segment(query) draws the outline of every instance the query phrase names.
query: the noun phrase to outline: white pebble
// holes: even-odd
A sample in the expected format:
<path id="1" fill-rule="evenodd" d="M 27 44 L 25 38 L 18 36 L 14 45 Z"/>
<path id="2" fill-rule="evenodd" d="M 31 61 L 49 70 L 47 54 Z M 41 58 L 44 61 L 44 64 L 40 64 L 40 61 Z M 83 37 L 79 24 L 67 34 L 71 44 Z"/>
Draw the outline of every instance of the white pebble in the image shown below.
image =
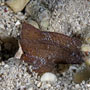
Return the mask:
<path id="1" fill-rule="evenodd" d="M 48 83 L 48 84 L 43 85 L 43 88 L 46 90 L 49 88 L 51 88 L 51 84 Z"/>
<path id="2" fill-rule="evenodd" d="M 75 87 L 75 88 L 79 89 L 77 88 L 80 88 L 80 85 L 78 84 L 76 84 Z"/>
<path id="3" fill-rule="evenodd" d="M 31 87 L 26 90 L 34 90 L 33 87 Z"/>
<path id="4" fill-rule="evenodd" d="M 1 65 L 5 65 L 5 61 L 4 63 L 2 60 Z"/>
<path id="5" fill-rule="evenodd" d="M 1 29 L 5 29 L 4 25 L 0 23 L 0 27 Z"/>
<path id="6" fill-rule="evenodd" d="M 41 81 L 45 81 L 56 82 L 57 80 L 57 78 L 55 74 L 47 72 L 48 73 L 43 74 L 41 77 Z"/>
<path id="7" fill-rule="evenodd" d="M 40 81 L 37 85 L 37 87 L 40 87 L 42 83 Z"/>
<path id="8" fill-rule="evenodd" d="M 15 27 L 16 26 L 20 25 L 20 21 L 18 21 L 15 23 Z"/>
<path id="9" fill-rule="evenodd" d="M 6 68 L 9 68 L 9 65 L 7 64 L 6 63 L 4 67 Z"/>
<path id="10" fill-rule="evenodd" d="M 75 70 L 79 69 L 78 68 L 74 66 L 70 66 L 69 69 L 70 71 Z"/>

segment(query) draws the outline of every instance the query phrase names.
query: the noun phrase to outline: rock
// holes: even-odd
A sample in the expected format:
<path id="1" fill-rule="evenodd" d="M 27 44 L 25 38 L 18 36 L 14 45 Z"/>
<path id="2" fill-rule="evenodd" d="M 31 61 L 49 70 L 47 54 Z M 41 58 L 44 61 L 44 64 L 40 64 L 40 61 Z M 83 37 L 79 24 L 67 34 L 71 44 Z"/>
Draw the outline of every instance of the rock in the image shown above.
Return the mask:
<path id="1" fill-rule="evenodd" d="M 85 60 L 86 65 L 89 66 L 90 66 L 90 57 L 86 57 Z"/>
<path id="2" fill-rule="evenodd" d="M 4 29 L 0 29 L 0 39 L 2 39 L 8 37 L 8 31 L 7 31 Z"/>
<path id="3" fill-rule="evenodd" d="M 28 18 L 28 23 L 35 27 L 35 28 L 39 29 L 39 26 L 36 21 L 29 19 Z"/>
<path id="4" fill-rule="evenodd" d="M 36 17 L 38 12 L 40 8 L 40 6 L 37 1 L 37 0 L 33 1 L 32 1 L 27 5 L 25 10 L 27 14 L 33 17 Z"/>
<path id="5" fill-rule="evenodd" d="M 41 3 L 51 11 L 52 11 L 56 8 L 55 7 L 57 0 L 41 0 Z"/>
<path id="6" fill-rule="evenodd" d="M 88 33 L 85 39 L 85 40 L 89 45 L 90 43 L 90 33 Z"/>
<path id="7" fill-rule="evenodd" d="M 88 80 L 90 77 L 90 68 L 86 68 L 84 69 L 80 72 L 75 73 L 74 76 L 74 82 L 76 83 L 80 83 L 84 80 Z"/>
<path id="8" fill-rule="evenodd" d="M 90 52 L 90 45 L 88 44 L 83 44 L 81 47 L 81 51 L 86 52 Z"/>
<path id="9" fill-rule="evenodd" d="M 5 3 L 16 13 L 23 10 L 26 5 L 29 1 L 30 0 L 9 0 Z"/>
<path id="10" fill-rule="evenodd" d="M 70 65 L 68 64 L 59 64 L 58 67 L 58 72 L 61 73 L 62 73 L 68 70 Z"/>
<path id="11" fill-rule="evenodd" d="M 45 28 L 46 30 L 49 24 L 49 20 L 42 20 L 40 24 L 41 28 L 45 30 Z"/>
<path id="12" fill-rule="evenodd" d="M 47 28 L 48 28 L 51 15 L 50 11 L 42 5 L 40 4 L 38 4 L 40 3 L 36 1 L 32 3 L 30 2 L 26 7 L 26 11 L 28 15 L 29 13 L 30 17 L 32 17 L 34 19 L 39 23 L 42 30 L 47 30 Z M 36 4 L 36 2 L 37 2 L 37 3 Z"/>
<path id="13" fill-rule="evenodd" d="M 48 26 L 49 26 L 50 18 L 51 15 L 49 10 L 45 8 L 46 9 L 42 10 L 39 14 L 38 12 L 38 17 L 40 21 L 40 25 L 42 30 L 47 30 Z"/>
<path id="14" fill-rule="evenodd" d="M 41 76 L 41 80 L 42 82 L 45 81 L 56 82 L 57 80 L 57 78 L 55 74 L 48 72 L 46 73 L 45 73 Z"/>

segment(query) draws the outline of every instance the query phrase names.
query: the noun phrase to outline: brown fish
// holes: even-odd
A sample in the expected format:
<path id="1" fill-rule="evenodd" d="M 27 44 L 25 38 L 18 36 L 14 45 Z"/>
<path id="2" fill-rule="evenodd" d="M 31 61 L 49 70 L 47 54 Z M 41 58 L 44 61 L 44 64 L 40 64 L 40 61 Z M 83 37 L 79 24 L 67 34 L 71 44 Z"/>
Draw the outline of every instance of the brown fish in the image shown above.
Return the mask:
<path id="1" fill-rule="evenodd" d="M 83 56 L 80 50 L 81 45 L 81 41 L 59 33 L 53 32 L 39 31 L 41 30 L 37 29 L 31 25 L 24 22 L 22 25 L 22 29 L 20 37 L 20 42 L 23 52 L 24 52 L 22 56 L 21 55 L 21 59 L 25 61 L 26 62 L 27 62 L 33 66 L 33 70 L 39 73 L 47 72 L 51 71 L 49 72 L 56 70 L 55 66 L 59 64 L 79 64 L 83 62 L 83 60 L 82 56 Z"/>

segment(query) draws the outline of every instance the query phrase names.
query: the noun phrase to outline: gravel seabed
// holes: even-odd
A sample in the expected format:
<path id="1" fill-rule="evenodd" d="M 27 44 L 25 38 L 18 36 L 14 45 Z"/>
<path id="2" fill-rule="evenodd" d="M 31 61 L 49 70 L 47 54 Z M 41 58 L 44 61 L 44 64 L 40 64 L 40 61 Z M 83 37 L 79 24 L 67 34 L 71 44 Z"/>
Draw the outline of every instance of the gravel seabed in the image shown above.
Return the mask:
<path id="1" fill-rule="evenodd" d="M 84 65 L 78 66 L 80 65 L 74 65 L 70 66 L 69 70 L 61 74 L 57 74 L 57 78 L 58 78 L 57 82 L 53 83 L 49 82 L 41 82 L 40 80 L 40 76 L 38 76 L 38 74 L 34 72 L 32 72 L 31 67 L 32 66 L 29 66 L 25 63 L 18 59 L 12 58 L 11 57 L 8 61 L 4 62 L 5 61 L 0 62 L 0 90 L 90 90 L 90 80 L 86 81 L 82 81 L 82 83 L 78 84 L 74 83 L 73 78 L 74 72 L 76 69 L 76 72 L 81 69 L 84 68 Z M 90 2 L 87 2 L 87 0 L 78 0 L 77 3 L 82 2 L 82 4 L 79 4 L 78 5 L 75 9 L 73 5 L 74 0 L 68 0 L 67 1 L 68 4 L 68 1 L 71 1 L 71 5 L 69 5 L 65 4 L 64 1 L 65 0 L 62 0 L 64 4 L 64 5 L 62 3 L 61 6 L 57 6 L 56 7 L 52 14 L 52 18 L 50 20 L 50 26 L 48 27 L 48 31 L 51 31 L 52 27 L 54 31 L 56 28 L 56 32 L 60 32 L 65 34 L 70 35 L 72 30 L 73 31 L 77 32 L 80 30 L 81 30 L 80 33 L 88 27 L 86 26 L 90 26 Z M 19 34 L 20 29 L 19 31 L 21 21 L 25 19 L 26 17 L 26 15 L 24 15 L 20 12 L 16 13 L 18 14 L 13 13 L 13 11 L 9 10 L 9 9 L 4 3 L 0 3 L 0 34 L 2 37 L 6 37 L 8 36 L 12 37 L 17 37 Z M 65 8 L 63 9 L 61 19 L 58 12 L 60 12 L 62 5 L 62 9 L 65 5 L 68 7 L 66 11 L 68 12 L 67 14 L 67 16 L 65 13 Z M 81 10 L 82 9 L 78 9 L 84 6 L 84 5 L 88 7 L 85 10 L 85 8 Z M 70 12 L 69 13 L 68 11 L 70 7 L 68 6 L 72 6 L 72 7 L 72 11 Z M 67 27 L 70 28 L 71 31 L 69 32 L 67 28 Z M 77 7 L 77 11 L 78 13 L 76 13 L 75 12 L 76 9 Z M 1 0 L 0 2 L 4 2 L 4 0 Z M 58 26 L 63 26 L 60 28 L 58 28 Z M 80 10 L 82 13 L 80 13 L 79 14 Z M 77 20 L 77 16 L 79 16 L 78 18 Z M 80 7 L 79 7 L 80 5 L 82 6 Z M 59 9 L 56 8 L 59 7 Z M 81 22 L 80 24 L 78 23 Z M 58 19 L 59 17 L 60 19 Z M 62 31 L 59 31 L 60 30 Z M 63 32 L 64 31 L 66 32 Z"/>
<path id="2" fill-rule="evenodd" d="M 75 70 L 77 71 L 83 68 L 84 66 L 85 65 L 80 66 L 76 65 L 70 66 L 69 70 L 61 74 L 57 74 L 57 78 L 58 78 L 57 82 L 41 82 L 40 80 L 40 76 L 38 76 L 38 74 L 34 72 L 32 72 L 31 67 L 32 66 L 29 66 L 25 63 L 18 59 L 12 58 L 11 58 L 6 62 L 1 62 L 0 65 L 0 90 L 90 90 L 90 80 L 86 81 L 87 82 L 83 81 L 81 82 L 83 83 L 78 84 L 74 83 L 73 79 L 73 75 Z"/>

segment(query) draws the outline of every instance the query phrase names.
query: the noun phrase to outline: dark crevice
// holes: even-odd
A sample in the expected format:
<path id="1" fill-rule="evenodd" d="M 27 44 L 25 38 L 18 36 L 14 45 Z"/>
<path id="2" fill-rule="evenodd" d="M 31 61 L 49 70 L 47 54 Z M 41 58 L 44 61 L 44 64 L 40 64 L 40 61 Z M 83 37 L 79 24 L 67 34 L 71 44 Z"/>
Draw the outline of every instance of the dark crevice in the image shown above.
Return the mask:
<path id="1" fill-rule="evenodd" d="M 16 38 L 8 37 L 10 38 L 6 38 L 2 40 L 3 42 L 1 45 L 1 49 L 0 54 L 1 60 L 6 60 L 12 57 L 14 57 L 14 56 L 17 51 L 19 47 L 18 44 L 18 40 Z"/>

